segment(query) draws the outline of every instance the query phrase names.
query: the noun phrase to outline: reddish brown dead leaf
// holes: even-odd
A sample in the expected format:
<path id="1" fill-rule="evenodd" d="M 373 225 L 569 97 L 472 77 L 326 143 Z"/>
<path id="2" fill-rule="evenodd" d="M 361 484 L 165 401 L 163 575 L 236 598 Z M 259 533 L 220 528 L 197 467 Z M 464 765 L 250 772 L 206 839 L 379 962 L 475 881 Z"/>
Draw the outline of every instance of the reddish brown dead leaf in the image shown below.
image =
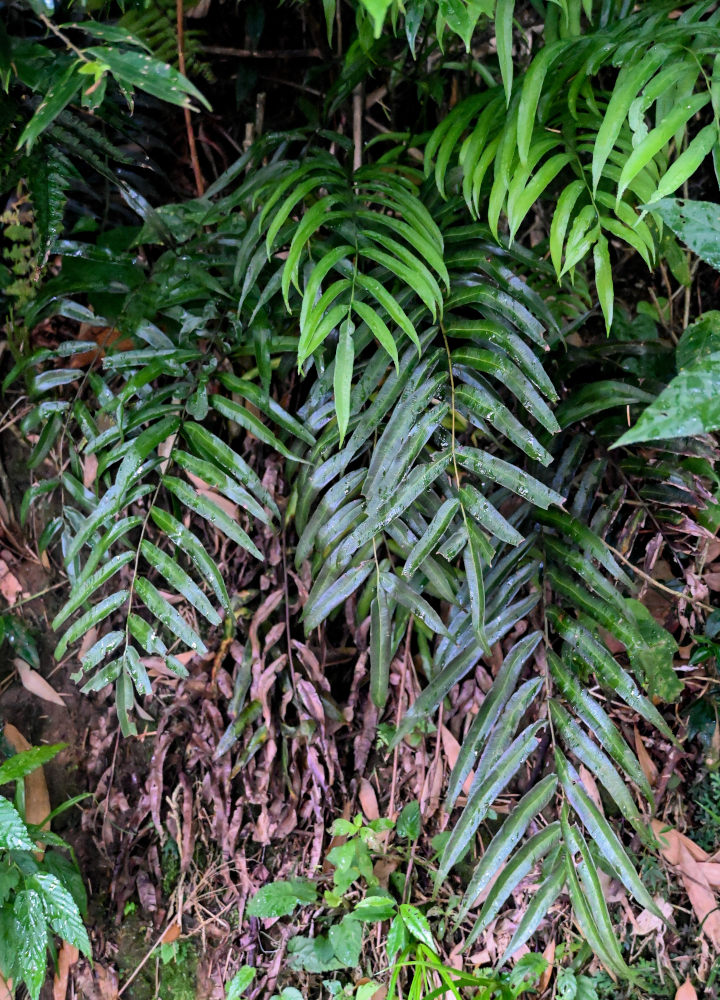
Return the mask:
<path id="1" fill-rule="evenodd" d="M 89 342 L 93 346 L 87 351 L 74 354 L 69 362 L 69 367 L 74 369 L 87 367 L 96 363 L 104 357 L 106 347 L 114 345 L 116 350 L 129 350 L 134 346 L 133 341 L 127 338 L 122 339 L 122 334 L 117 329 L 109 327 L 100 328 L 81 323 L 78 333 L 78 340 Z"/>
<path id="2" fill-rule="evenodd" d="M 544 949 L 543 956 L 548 963 L 547 967 L 542 974 L 538 982 L 537 993 L 542 994 L 548 988 L 552 975 L 556 949 L 556 942 L 553 937 L 548 943 Z"/>
<path id="3" fill-rule="evenodd" d="M 94 452 L 85 455 L 82 462 L 83 472 L 83 484 L 87 489 L 91 489 L 95 484 L 97 476 L 98 464 L 98 460 L 97 456 Z"/>
<path id="4" fill-rule="evenodd" d="M 593 776 L 590 772 L 584 765 L 580 765 L 579 773 L 583 785 L 587 793 L 594 803 L 600 812 L 604 815 L 604 811 L 600 794 L 597 785 Z"/>
<path id="5" fill-rule="evenodd" d="M 64 940 L 59 950 L 57 958 L 57 967 L 53 984 L 53 1000 L 65 1000 L 67 991 L 70 968 L 77 962 L 79 955 L 78 949 Z"/>
<path id="6" fill-rule="evenodd" d="M 14 665 L 24 688 L 36 696 L 46 701 L 65 707 L 65 703 L 63 699 L 47 681 L 36 671 L 27 665 L 23 660 L 16 658 L 14 661 Z"/>
<path id="7" fill-rule="evenodd" d="M 43 824 L 42 828 L 48 830 L 50 825 L 46 820 L 51 810 L 48 790 L 43 768 L 41 767 L 33 771 L 24 778 L 25 794 L 25 816 L 27 824 L 34 825 Z M 22 734 L 12 724 L 6 723 L 4 729 L 4 736 L 13 748 L 18 753 L 31 748 L 31 746 Z"/>
<path id="8" fill-rule="evenodd" d="M 689 978 L 687 978 L 684 983 L 680 986 L 675 995 L 675 1000 L 697 1000 L 697 994 Z"/>
<path id="9" fill-rule="evenodd" d="M 444 724 L 441 728 L 441 739 L 443 751 L 448 765 L 448 770 L 451 772 L 458 758 L 460 747 L 458 742 L 450 731 Z M 474 772 L 470 772 L 463 785 L 462 790 L 465 794 L 468 794 L 474 778 Z"/>
<path id="10" fill-rule="evenodd" d="M 636 726 L 634 728 L 634 739 L 637 756 L 641 767 L 651 787 L 655 787 L 657 783 L 659 775 L 658 769 L 649 754 L 645 746 Z"/>
<path id="11" fill-rule="evenodd" d="M 7 564 L 4 560 L 0 559 L 0 592 L 10 606 L 14 605 L 23 591 L 23 587 L 17 578 L 11 573 Z"/>
<path id="12" fill-rule="evenodd" d="M 180 925 L 176 923 L 172 923 L 166 930 L 162 937 L 161 942 L 163 944 L 170 944 L 177 940 L 180 935 L 181 931 Z"/>
<path id="13" fill-rule="evenodd" d="M 371 784 L 366 778 L 362 778 L 360 784 L 358 796 L 363 815 L 368 822 L 379 819 L 380 815 L 376 794 Z"/>
<path id="14" fill-rule="evenodd" d="M 708 855 L 687 838 L 674 829 L 664 829 L 659 820 L 653 820 L 653 828 L 661 846 L 661 851 L 666 860 L 675 867 L 680 877 L 702 931 L 716 950 L 720 950 L 720 911 L 717 898 L 704 869 Z"/>

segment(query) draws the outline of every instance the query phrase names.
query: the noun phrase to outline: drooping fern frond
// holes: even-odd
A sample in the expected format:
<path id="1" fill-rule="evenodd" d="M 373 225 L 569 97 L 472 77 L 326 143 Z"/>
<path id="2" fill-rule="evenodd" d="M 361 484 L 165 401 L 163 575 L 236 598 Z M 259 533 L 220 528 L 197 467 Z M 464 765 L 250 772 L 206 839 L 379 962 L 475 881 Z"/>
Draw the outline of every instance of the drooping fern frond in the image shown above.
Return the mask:
<path id="1" fill-rule="evenodd" d="M 116 295 L 118 313 L 112 322 L 66 299 L 53 308 L 97 331 L 94 351 L 83 341 L 70 342 L 32 356 L 17 369 L 33 372 L 29 391 L 40 399 L 25 426 L 29 430 L 44 416 L 45 422 L 29 464 L 38 469 L 62 440 L 72 441 L 70 467 L 31 488 L 24 506 L 25 517 L 35 501 L 58 489 L 64 497 L 62 514 L 48 526 L 41 542 L 59 541 L 71 585 L 69 599 L 54 620 L 54 628 L 66 627 L 55 653 L 59 658 L 93 629 L 99 637 L 81 657 L 82 671 L 91 674 L 83 690 L 96 690 L 113 681 L 116 685 L 118 713 L 123 731 L 133 732 L 131 717 L 135 692 L 144 697 L 151 689 L 144 657 L 160 657 L 173 673 L 186 673 L 177 648 L 204 651 L 203 633 L 230 611 L 230 598 L 218 564 L 208 550 L 202 524 L 260 560 L 263 555 L 240 523 L 244 518 L 267 525 L 279 515 L 276 504 L 250 465 L 226 439 L 227 422 L 290 457 L 290 451 L 264 421 L 310 446 L 315 438 L 254 383 L 223 370 L 228 318 L 204 301 L 213 268 L 231 270 L 235 259 L 212 241 L 204 241 L 161 257 L 149 276 L 137 264 L 129 265 L 131 290 Z M 61 275 L 45 287 L 50 301 L 72 275 Z M 84 485 L 83 463 L 97 463 L 93 488 Z M 194 259 L 194 279 L 188 279 L 187 259 Z M 183 615 L 175 607 L 178 597 L 186 603 Z M 92 271 L 94 263 L 86 261 L 85 282 Z M 119 618 L 120 628 L 105 629 Z M 49 390 L 55 399 L 42 402 Z"/>

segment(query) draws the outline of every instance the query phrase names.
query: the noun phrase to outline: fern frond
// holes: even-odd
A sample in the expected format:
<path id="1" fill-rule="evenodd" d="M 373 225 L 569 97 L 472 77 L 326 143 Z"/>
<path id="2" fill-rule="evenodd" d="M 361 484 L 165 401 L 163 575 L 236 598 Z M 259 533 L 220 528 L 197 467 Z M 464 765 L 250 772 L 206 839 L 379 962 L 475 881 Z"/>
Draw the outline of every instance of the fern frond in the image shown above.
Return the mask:
<path id="1" fill-rule="evenodd" d="M 651 267 L 658 252 L 655 239 L 643 216 L 648 212 L 654 219 L 653 203 L 675 191 L 691 177 L 716 142 L 719 124 L 709 88 L 711 51 L 720 39 L 717 17 L 703 3 L 686 8 L 681 18 L 670 19 L 670 8 L 648 7 L 589 33 L 551 42 L 536 54 L 523 75 L 516 80 L 507 111 L 500 86 L 458 104 L 443 121 L 426 146 L 426 172 L 433 172 L 440 193 L 446 191 L 448 167 L 456 162 L 458 175 L 452 186 L 460 188 L 470 211 L 476 216 L 483 204 L 494 236 L 500 238 L 500 216 L 505 213 L 511 243 L 535 203 L 551 193 L 556 200 L 549 231 L 552 260 L 558 276 L 570 273 L 590 254 L 594 255 L 596 283 L 609 330 L 613 298 L 608 239 L 616 238 L 633 247 Z M 602 89 L 607 70 L 622 64 L 611 91 Z M 705 123 L 697 133 L 691 123 L 698 115 Z"/>

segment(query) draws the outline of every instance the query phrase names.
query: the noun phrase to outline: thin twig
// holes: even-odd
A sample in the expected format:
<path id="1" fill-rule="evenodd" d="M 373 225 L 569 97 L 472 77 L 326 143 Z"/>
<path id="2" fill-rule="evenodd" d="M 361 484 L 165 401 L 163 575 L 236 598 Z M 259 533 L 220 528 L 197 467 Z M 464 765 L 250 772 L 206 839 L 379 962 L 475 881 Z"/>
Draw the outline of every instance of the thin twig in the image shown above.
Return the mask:
<path id="1" fill-rule="evenodd" d="M 271 59 L 296 58 L 324 58 L 321 50 L 316 48 L 308 49 L 253 50 L 222 46 L 202 46 L 201 51 L 209 54 L 218 55 L 235 56 L 239 58 Z"/>
<path id="2" fill-rule="evenodd" d="M 205 190 L 205 183 L 200 166 L 198 156 L 195 138 L 192 126 L 191 110 L 187 107 L 183 107 L 189 151 L 195 182 L 197 197 L 201 198 Z M 186 67 L 184 49 L 184 21 L 183 0 L 176 0 L 177 38 L 178 67 L 181 74 L 186 76 Z"/>
<path id="3" fill-rule="evenodd" d="M 652 586 L 678 601 L 685 601 L 693 606 L 702 608 L 710 613 L 717 609 L 682 592 L 678 592 L 654 579 L 654 578 L 636 566 L 616 548 L 605 542 L 606 547 L 618 558 L 631 568 L 635 574 Z"/>
<path id="4" fill-rule="evenodd" d="M 173 917 L 158 937 L 124 984 L 119 990 L 117 996 L 120 997 L 134 980 L 158 947 L 162 943 L 163 939 L 172 926 L 177 923 L 175 917 Z"/>

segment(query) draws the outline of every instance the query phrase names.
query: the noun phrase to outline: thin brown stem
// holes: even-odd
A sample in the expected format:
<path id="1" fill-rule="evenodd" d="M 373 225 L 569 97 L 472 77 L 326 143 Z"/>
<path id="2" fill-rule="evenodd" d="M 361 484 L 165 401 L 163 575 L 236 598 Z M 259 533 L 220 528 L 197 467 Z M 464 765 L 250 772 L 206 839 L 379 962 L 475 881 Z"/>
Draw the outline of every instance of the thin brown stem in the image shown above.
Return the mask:
<path id="1" fill-rule="evenodd" d="M 205 183 L 200 166 L 194 132 L 192 127 L 191 110 L 185 106 L 184 115 L 189 151 L 195 182 L 197 197 L 202 197 L 205 190 Z M 184 50 L 184 21 L 183 0 L 176 0 L 177 43 L 178 67 L 181 74 L 186 76 L 186 64 Z"/>

